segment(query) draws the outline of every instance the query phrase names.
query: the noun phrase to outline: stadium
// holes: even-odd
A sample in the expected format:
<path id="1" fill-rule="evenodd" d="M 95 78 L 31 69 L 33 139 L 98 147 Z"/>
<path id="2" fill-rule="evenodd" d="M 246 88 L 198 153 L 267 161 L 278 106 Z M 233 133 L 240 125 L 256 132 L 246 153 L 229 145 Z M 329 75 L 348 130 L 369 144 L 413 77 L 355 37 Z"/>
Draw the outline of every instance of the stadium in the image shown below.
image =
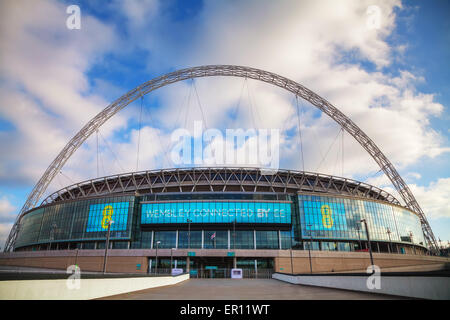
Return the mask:
<path id="1" fill-rule="evenodd" d="M 87 271 L 127 272 L 150 273 L 166 272 L 173 268 L 190 273 L 192 277 L 229 277 L 232 268 L 242 268 L 246 277 L 268 277 L 274 272 L 297 273 L 365 270 L 373 258 L 375 264 L 383 268 L 431 264 L 436 262 L 436 241 L 421 209 L 411 192 L 390 162 L 369 138 L 348 118 L 328 102 L 304 87 L 288 79 L 262 70 L 236 66 L 205 66 L 177 71 L 152 80 L 127 93 L 109 106 L 87 124 L 67 145 L 50 166 L 34 188 L 17 219 L 7 241 L 6 251 L 1 258 L 2 264 L 63 269 L 74 264 Z M 49 195 L 37 206 L 38 201 L 50 182 L 71 155 L 95 130 L 126 105 L 148 93 L 165 85 L 188 79 L 208 76 L 225 76 L 244 77 L 262 81 L 281 87 L 312 103 L 335 120 L 361 144 L 390 179 L 403 200 L 404 204 L 387 192 L 374 186 L 348 178 L 303 171 L 279 170 L 269 174 L 258 168 L 236 167 L 207 167 L 179 168 L 133 172 L 88 180 L 68 186 Z"/>

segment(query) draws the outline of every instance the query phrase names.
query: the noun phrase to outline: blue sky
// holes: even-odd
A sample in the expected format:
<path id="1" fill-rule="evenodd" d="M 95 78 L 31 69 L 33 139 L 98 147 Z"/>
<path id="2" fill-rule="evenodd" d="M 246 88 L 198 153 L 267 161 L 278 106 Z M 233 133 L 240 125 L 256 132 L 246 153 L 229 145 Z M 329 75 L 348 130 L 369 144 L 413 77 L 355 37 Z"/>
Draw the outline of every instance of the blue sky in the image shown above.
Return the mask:
<path id="1" fill-rule="evenodd" d="M 450 5 L 448 1 L 236 1 L 76 1 L 3 1 L 0 6 L 0 38 L 3 53 L 0 63 L 0 143 L 2 151 L 0 158 L 0 247 L 30 190 L 50 163 L 69 140 L 85 123 L 118 97 L 142 83 L 162 74 L 182 68 L 210 64 L 233 64 L 251 66 L 280 74 L 301 83 L 337 106 L 370 136 L 394 164 L 421 204 L 436 235 L 445 241 L 450 240 L 450 90 L 449 86 L 450 30 L 448 15 Z M 191 82 L 183 82 L 154 92 L 144 98 L 144 115 L 139 136 L 139 102 L 134 103 L 108 121 L 99 131 L 114 151 L 113 155 L 100 137 L 100 176 L 135 170 L 138 138 L 142 146 L 139 161 L 139 170 L 175 166 L 168 162 L 164 154 L 170 144 L 170 136 L 177 127 L 192 129 L 194 121 L 203 119 Z M 249 120 L 255 116 L 257 128 L 277 128 L 284 131 L 280 144 L 281 168 L 301 169 L 295 108 L 292 95 L 249 79 L 196 79 L 195 84 L 210 127 L 222 130 L 232 127 L 250 128 L 256 126 Z M 319 162 L 321 172 L 348 176 L 383 188 L 397 196 L 392 186 L 376 165 L 350 136 L 344 135 L 344 163 L 339 162 L 342 149 L 333 141 L 340 129 L 336 124 L 306 103 L 302 101 L 302 116 L 306 170 L 315 171 Z M 94 135 L 76 152 L 50 186 L 45 195 L 62 187 L 97 175 L 96 140 Z M 78 4 L 81 10 L 81 30 L 66 29 L 67 5 Z M 367 8 L 375 4 L 380 10 L 380 26 L 370 29 L 367 24 Z"/>

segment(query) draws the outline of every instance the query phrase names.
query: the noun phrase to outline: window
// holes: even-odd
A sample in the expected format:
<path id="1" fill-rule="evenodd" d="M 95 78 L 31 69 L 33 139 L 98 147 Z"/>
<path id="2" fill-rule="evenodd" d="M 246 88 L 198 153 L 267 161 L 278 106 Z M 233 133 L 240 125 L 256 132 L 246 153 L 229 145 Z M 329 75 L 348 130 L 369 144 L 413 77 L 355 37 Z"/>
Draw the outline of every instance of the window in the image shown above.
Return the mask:
<path id="1" fill-rule="evenodd" d="M 254 231 L 252 230 L 236 230 L 234 235 L 233 230 L 231 230 L 230 233 L 230 249 L 254 249 Z"/>
<path id="2" fill-rule="evenodd" d="M 256 231 L 256 249 L 279 249 L 278 231 Z"/>
<path id="3" fill-rule="evenodd" d="M 227 249 L 228 247 L 228 231 L 206 231 L 205 229 L 204 234 L 204 248 L 207 249 Z"/>
<path id="4" fill-rule="evenodd" d="M 190 233 L 190 245 L 189 242 L 189 231 L 181 230 L 178 234 L 178 248 L 201 248 L 202 240 L 202 231 L 195 231 L 191 230 Z"/>
<path id="5" fill-rule="evenodd" d="M 160 241 L 159 245 L 158 243 L 158 248 L 175 248 L 176 244 L 176 231 L 155 231 L 155 237 L 153 245 L 153 249 L 157 247 L 157 242 Z"/>

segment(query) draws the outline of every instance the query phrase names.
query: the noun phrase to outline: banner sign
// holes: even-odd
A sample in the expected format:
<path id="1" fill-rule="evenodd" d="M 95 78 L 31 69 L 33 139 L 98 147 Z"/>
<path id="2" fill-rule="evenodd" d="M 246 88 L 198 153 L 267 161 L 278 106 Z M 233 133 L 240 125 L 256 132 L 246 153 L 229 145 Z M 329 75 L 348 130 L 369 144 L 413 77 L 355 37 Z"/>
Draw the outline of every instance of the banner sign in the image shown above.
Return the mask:
<path id="1" fill-rule="evenodd" d="M 220 201 L 191 201 L 185 202 L 166 202 L 144 203 L 141 206 L 141 224 L 157 224 L 180 223 L 187 223 L 188 218 L 191 223 L 273 223 L 291 224 L 291 203 L 287 202 L 280 202 Z"/>

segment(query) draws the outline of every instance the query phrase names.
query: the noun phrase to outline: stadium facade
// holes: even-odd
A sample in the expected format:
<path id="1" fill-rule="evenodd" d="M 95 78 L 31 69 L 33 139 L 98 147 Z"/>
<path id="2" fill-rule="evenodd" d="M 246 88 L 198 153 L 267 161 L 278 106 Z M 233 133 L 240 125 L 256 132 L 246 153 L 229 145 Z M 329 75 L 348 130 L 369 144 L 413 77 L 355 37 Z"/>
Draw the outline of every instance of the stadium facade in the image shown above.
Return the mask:
<path id="1" fill-rule="evenodd" d="M 5 244 L 5 252 L 0 255 L 0 264 L 62 268 L 75 264 L 86 270 L 102 271 L 108 258 L 108 271 L 135 272 L 151 272 L 157 268 L 180 267 L 203 276 L 206 268 L 213 277 L 217 270 L 238 267 L 248 270 L 254 269 L 256 276 L 261 269 L 282 272 L 322 272 L 365 269 L 370 263 L 367 250 L 374 253 L 375 263 L 382 268 L 442 263 L 435 255 L 439 252 L 436 239 L 422 209 L 409 188 L 390 161 L 368 136 L 350 119 L 329 102 L 301 84 L 271 72 L 244 66 L 224 65 L 209 65 L 178 70 L 152 79 L 131 90 L 113 102 L 88 122 L 67 144 L 49 166 L 34 187 L 17 217 Z M 39 201 L 52 181 L 75 151 L 110 118 L 131 103 L 158 89 L 176 82 L 197 78 L 218 77 L 238 77 L 265 82 L 294 94 L 296 98 L 305 100 L 335 121 L 342 129 L 353 137 L 378 165 L 400 196 L 404 206 L 390 194 L 376 187 L 354 180 L 315 173 L 279 170 L 272 174 L 253 168 L 197 168 L 148 171 L 117 175 L 81 182 L 53 193 L 39 205 Z M 111 250 L 106 254 L 106 242 Z"/>
<path id="2" fill-rule="evenodd" d="M 159 251 L 158 268 L 174 267 L 186 269 L 195 274 L 208 266 L 212 270 L 236 267 L 274 269 L 279 252 L 293 251 L 364 252 L 368 250 L 369 243 L 362 219 L 367 221 L 371 248 L 374 253 L 407 254 L 425 255 L 427 251 L 420 220 L 417 214 L 401 205 L 392 195 L 376 187 L 350 179 L 314 173 L 280 170 L 272 175 L 267 175 L 255 168 L 192 168 L 140 172 L 111 176 L 82 182 L 57 191 L 45 199 L 41 205 L 25 213 L 21 218 L 14 248 L 14 252 L 33 251 L 97 250 L 105 248 L 109 222 L 111 220 L 109 249 L 140 253 L 149 249 L 144 271 L 152 272 L 156 265 L 156 247 Z M 169 258 L 165 249 L 171 249 Z M 251 256 L 242 256 L 251 250 Z"/>

